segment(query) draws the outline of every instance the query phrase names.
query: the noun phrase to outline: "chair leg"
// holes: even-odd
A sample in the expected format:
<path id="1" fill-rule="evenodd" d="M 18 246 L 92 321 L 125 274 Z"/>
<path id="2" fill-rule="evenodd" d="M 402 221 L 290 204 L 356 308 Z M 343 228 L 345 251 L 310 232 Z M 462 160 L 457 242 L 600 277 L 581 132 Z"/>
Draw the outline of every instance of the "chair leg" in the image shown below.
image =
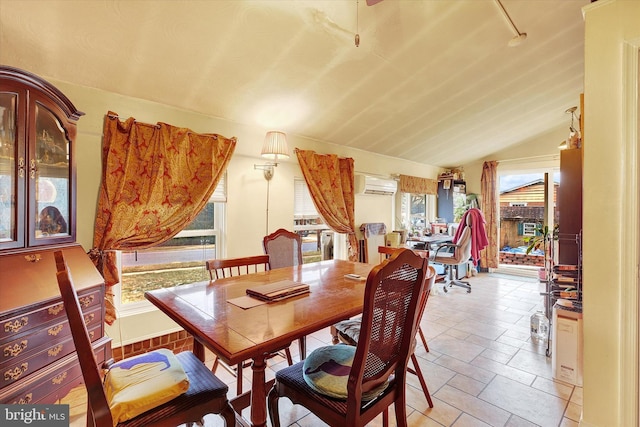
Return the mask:
<path id="1" fill-rule="evenodd" d="M 411 356 L 412 363 L 414 367 L 412 371 L 418 378 L 430 408 L 433 408 L 433 403 L 425 380 L 421 370 L 418 363 L 417 357 L 414 353 Z"/>
<path id="2" fill-rule="evenodd" d="M 288 347 L 285 350 L 285 356 L 287 360 L 289 366 L 291 366 L 293 363 L 293 361 L 290 350 Z"/>
<path id="3" fill-rule="evenodd" d="M 407 427 L 407 419 L 406 402 L 406 398 L 404 393 L 404 389 L 400 392 L 403 393 L 401 397 L 397 398 L 394 404 L 396 423 L 396 427 Z"/>
<path id="4" fill-rule="evenodd" d="M 300 360 L 304 360 L 306 357 L 306 336 L 301 336 L 303 337 L 299 338 L 299 346 Z M 290 365 L 292 364 L 290 361 Z"/>
<path id="5" fill-rule="evenodd" d="M 237 396 L 239 396 L 242 394 L 243 386 L 243 377 L 242 373 L 243 367 L 243 363 L 241 362 L 237 364 L 236 370 L 237 390 Z"/>
<path id="6" fill-rule="evenodd" d="M 330 332 L 332 339 L 332 344 L 338 344 L 340 341 L 338 336 L 338 332 L 336 328 L 332 325 L 330 328 Z"/>
<path id="7" fill-rule="evenodd" d="M 278 408 L 279 395 L 276 389 L 276 385 L 274 385 L 269 392 L 267 396 L 268 415 L 271 422 L 271 427 L 280 427 L 279 406 Z"/>
<path id="8" fill-rule="evenodd" d="M 427 353 L 428 352 L 430 351 L 425 337 L 422 330 L 420 326 L 418 326 L 418 332 L 422 342 Z"/>

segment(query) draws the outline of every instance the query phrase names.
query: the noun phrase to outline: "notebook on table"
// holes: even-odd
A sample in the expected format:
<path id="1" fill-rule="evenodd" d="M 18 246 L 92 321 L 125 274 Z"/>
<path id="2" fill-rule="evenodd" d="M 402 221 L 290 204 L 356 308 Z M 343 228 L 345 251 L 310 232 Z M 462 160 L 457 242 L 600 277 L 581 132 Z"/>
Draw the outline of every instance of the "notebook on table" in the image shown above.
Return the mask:
<path id="1" fill-rule="evenodd" d="M 266 301 L 275 301 L 294 296 L 305 294 L 310 292 L 309 285 L 289 280 L 285 280 L 246 289 L 247 295 Z"/>

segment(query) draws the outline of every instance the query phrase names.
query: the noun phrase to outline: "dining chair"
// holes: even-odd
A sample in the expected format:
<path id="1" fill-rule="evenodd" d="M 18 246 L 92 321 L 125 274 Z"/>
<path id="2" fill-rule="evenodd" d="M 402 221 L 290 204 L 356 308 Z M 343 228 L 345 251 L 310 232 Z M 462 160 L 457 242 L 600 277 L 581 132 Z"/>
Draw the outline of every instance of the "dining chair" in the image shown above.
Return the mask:
<path id="1" fill-rule="evenodd" d="M 219 259 L 215 259 L 206 261 L 206 266 L 213 284 L 219 279 L 269 270 L 269 255 L 257 255 L 248 257 Z M 243 361 L 237 364 L 235 370 L 227 367 L 227 365 L 223 363 L 216 357 L 212 367 L 212 371 L 216 371 L 217 367 L 221 365 L 228 369 L 232 374 L 236 375 L 237 381 L 236 387 L 238 395 L 242 394 L 243 388 L 243 378 L 242 371 L 245 366 L 249 366 L 249 361 Z M 289 365 L 293 364 L 292 357 L 288 346 L 283 350 Z"/>
<path id="2" fill-rule="evenodd" d="M 339 322 L 331 327 L 331 330 L 334 344 L 342 343 L 350 345 L 356 345 L 359 338 L 361 326 L 361 322 L 359 318 L 351 319 Z M 407 371 L 417 376 L 426 399 L 430 408 L 434 406 L 425 380 L 419 365 L 417 357 L 412 350 L 411 359 L 413 367 L 407 367 Z M 428 294 L 420 307 L 420 313 L 418 322 L 417 333 L 420 337 L 426 351 L 430 352 L 420 324 L 421 319 L 425 309 L 428 297 Z M 430 290 L 435 283 L 437 275 L 435 268 L 429 264 L 425 280 L 429 283 L 427 285 Z M 416 342 L 414 340 L 414 350 Z"/>
<path id="3" fill-rule="evenodd" d="M 281 397 L 287 397 L 294 403 L 305 407 L 330 426 L 363 426 L 382 413 L 384 425 L 387 425 L 388 406 L 394 405 L 397 426 L 407 426 L 405 389 L 407 366 L 412 350 L 420 314 L 420 307 L 429 295 L 429 282 L 425 281 L 428 261 L 407 249 L 398 251 L 371 270 L 367 278 L 364 293 L 364 305 L 361 323 L 361 332 L 356 346 L 334 345 L 320 348 L 313 351 L 306 360 L 284 368 L 276 372 L 273 386 L 268 394 L 269 417 L 273 427 L 280 427 L 278 402 Z"/>
<path id="4" fill-rule="evenodd" d="M 227 277 L 237 276 L 237 275 L 253 273 L 260 271 L 265 271 L 269 269 L 269 255 L 257 255 L 255 256 L 237 258 L 215 259 L 206 261 L 206 268 L 210 276 L 211 281 Z"/>
<path id="5" fill-rule="evenodd" d="M 336 344 L 342 340 L 343 342 L 347 343 L 351 336 L 356 336 L 359 332 L 359 319 L 348 319 L 331 326 L 330 331 L 332 338 L 332 343 Z M 389 258 L 396 250 L 401 249 L 400 247 L 379 246 L 378 251 L 380 258 L 380 262 L 385 259 Z M 429 348 L 421 326 L 419 324 L 418 329 L 418 334 L 420 337 L 426 351 L 429 352 Z M 423 257 L 429 257 L 429 251 L 420 249 L 419 250 L 411 249 L 416 253 Z M 435 282 L 437 279 L 437 274 L 431 279 Z M 428 274 L 429 276 L 431 270 L 431 266 Z"/>
<path id="6" fill-rule="evenodd" d="M 96 360 L 72 279 L 62 251 L 56 251 L 54 255 L 56 264 L 56 277 L 69 323 L 87 393 L 87 426 L 104 427 L 141 427 L 150 426 L 171 427 L 183 424 L 201 423 L 204 416 L 210 413 L 221 415 L 227 427 L 235 426 L 235 413 L 227 398 L 228 386 L 217 377 L 190 351 L 184 351 L 174 356 L 169 350 L 157 350 L 123 360 L 109 365 L 103 380 Z M 160 388 L 159 384 L 169 371 L 176 377 L 169 380 L 178 384 L 184 389 L 176 390 L 175 386 Z M 149 372 L 158 361 L 161 367 L 156 374 L 149 376 Z M 138 394 L 132 400 L 129 392 L 133 389 L 143 392 L 142 396 Z M 119 392 L 113 387 L 123 382 L 129 385 Z M 119 383 L 112 381 L 116 370 Z M 136 365 L 142 365 L 143 372 L 135 369 Z"/>
<path id="7" fill-rule="evenodd" d="M 302 265 L 303 264 L 302 249 L 302 241 L 300 236 L 296 233 L 281 228 L 263 238 L 263 245 L 264 253 L 269 256 L 269 269 L 272 269 Z M 300 359 L 303 360 L 306 356 L 306 336 L 298 339 Z"/>
<path id="8" fill-rule="evenodd" d="M 264 253 L 269 256 L 269 265 L 270 269 L 295 266 L 303 264 L 302 251 L 302 246 L 301 237 L 296 233 L 281 228 L 263 238 L 263 245 Z"/>

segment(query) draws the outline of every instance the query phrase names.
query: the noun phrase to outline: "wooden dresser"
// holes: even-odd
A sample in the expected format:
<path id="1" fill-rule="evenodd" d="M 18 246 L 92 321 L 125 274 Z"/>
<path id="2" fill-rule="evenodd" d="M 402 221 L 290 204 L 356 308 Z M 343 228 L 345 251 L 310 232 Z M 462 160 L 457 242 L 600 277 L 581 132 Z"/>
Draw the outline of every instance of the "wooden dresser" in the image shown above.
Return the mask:
<path id="1" fill-rule="evenodd" d="M 104 281 L 81 246 L 76 243 L 76 122 L 84 114 L 77 110 L 68 98 L 48 82 L 28 72 L 7 66 L 0 66 L 0 403 L 54 403 L 83 381 L 56 279 L 54 251 L 63 249 L 81 303 L 98 362 L 111 358 L 110 339 L 104 336 Z"/>

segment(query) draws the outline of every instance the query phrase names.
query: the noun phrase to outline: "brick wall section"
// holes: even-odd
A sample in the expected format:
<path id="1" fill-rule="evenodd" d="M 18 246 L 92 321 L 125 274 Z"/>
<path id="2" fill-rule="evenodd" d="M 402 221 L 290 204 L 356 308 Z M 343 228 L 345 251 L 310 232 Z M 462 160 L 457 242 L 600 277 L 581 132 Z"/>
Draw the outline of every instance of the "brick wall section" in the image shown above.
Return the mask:
<path id="1" fill-rule="evenodd" d="M 520 265 L 527 266 L 533 266 L 544 267 L 544 259 L 542 255 L 530 255 L 518 253 L 499 252 L 499 262 L 502 264 Z"/>
<path id="2" fill-rule="evenodd" d="M 161 348 L 167 348 L 176 353 L 187 350 L 193 351 L 193 337 L 183 330 L 182 331 L 176 332 L 158 337 L 156 337 L 120 347 L 112 348 L 114 362 L 126 358 Z"/>

